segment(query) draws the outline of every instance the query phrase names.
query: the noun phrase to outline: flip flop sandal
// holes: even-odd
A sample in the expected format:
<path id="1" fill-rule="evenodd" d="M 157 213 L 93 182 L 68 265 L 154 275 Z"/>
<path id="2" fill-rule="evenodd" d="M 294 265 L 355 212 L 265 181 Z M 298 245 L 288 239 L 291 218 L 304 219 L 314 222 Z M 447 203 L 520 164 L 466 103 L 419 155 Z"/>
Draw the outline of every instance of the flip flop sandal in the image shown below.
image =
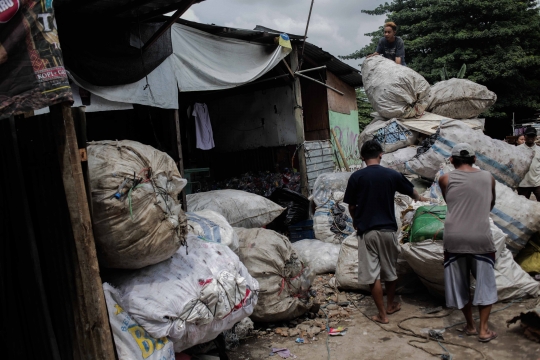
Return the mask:
<path id="1" fill-rule="evenodd" d="M 468 331 L 466 327 L 465 328 L 457 329 L 458 332 L 462 332 L 466 334 L 464 335 L 471 336 L 478 336 L 478 332 L 477 331 L 473 332 Z"/>
<path id="2" fill-rule="evenodd" d="M 492 332 L 492 336 L 491 336 L 487 338 L 482 338 L 478 337 L 478 341 L 481 342 L 490 342 L 492 340 L 496 339 L 498 336 L 498 334 L 494 332 Z"/>

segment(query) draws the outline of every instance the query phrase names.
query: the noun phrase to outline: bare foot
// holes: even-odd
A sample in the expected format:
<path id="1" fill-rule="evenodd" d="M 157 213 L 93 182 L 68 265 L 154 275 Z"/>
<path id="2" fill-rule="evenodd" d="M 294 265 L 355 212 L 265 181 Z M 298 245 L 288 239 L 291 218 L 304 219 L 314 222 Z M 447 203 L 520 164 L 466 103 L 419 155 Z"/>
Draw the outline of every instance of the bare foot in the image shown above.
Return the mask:
<path id="1" fill-rule="evenodd" d="M 487 334 L 479 335 L 478 337 L 478 341 L 483 342 L 488 342 L 497 338 L 498 336 L 498 334 L 496 332 L 489 330 L 485 333 Z"/>
<path id="2" fill-rule="evenodd" d="M 389 322 L 389 321 L 386 317 L 385 319 L 381 318 L 379 314 L 378 315 L 372 316 L 371 319 L 372 321 L 377 322 L 383 324 L 388 324 Z"/>
<path id="3" fill-rule="evenodd" d="M 401 304 L 397 302 L 394 302 L 392 305 L 388 306 L 387 310 L 387 314 L 389 315 L 397 312 L 401 310 Z"/>

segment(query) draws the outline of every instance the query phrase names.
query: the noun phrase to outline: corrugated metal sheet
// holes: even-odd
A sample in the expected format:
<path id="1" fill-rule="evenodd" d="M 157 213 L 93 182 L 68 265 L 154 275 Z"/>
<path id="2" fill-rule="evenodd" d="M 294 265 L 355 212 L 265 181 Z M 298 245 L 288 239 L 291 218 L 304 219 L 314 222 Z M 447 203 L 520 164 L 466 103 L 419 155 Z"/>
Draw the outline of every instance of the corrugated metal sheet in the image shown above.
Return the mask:
<path id="1" fill-rule="evenodd" d="M 335 167 L 332 154 L 332 147 L 330 141 L 326 140 L 322 141 L 307 141 L 304 143 L 306 162 L 308 183 L 310 191 L 312 189 L 315 181 L 320 174 L 332 172 Z"/>

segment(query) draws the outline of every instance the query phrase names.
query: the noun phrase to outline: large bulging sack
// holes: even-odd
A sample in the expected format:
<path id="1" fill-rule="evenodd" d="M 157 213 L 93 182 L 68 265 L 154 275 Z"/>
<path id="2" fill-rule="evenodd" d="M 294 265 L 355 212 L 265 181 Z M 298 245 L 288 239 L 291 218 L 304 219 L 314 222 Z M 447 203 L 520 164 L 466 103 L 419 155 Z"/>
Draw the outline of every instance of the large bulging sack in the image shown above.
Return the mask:
<path id="1" fill-rule="evenodd" d="M 422 76 L 413 70 L 405 66 L 399 65 L 392 61 L 381 56 L 375 56 L 366 59 L 362 65 L 362 78 L 364 86 L 368 99 L 375 110 L 382 116 L 388 119 L 395 118 L 410 118 L 422 115 L 427 107 L 427 101 L 430 91 L 430 85 Z"/>
<path id="2" fill-rule="evenodd" d="M 188 211 L 193 212 L 204 210 L 212 210 L 224 216 L 232 227 L 256 228 L 265 226 L 271 222 L 281 214 L 285 209 L 277 204 L 261 196 L 243 191 L 228 189 L 226 190 L 217 190 L 187 195 Z"/>
<path id="3" fill-rule="evenodd" d="M 440 131 L 436 141 L 427 151 L 406 162 L 405 169 L 408 173 L 419 175 L 429 179 L 434 179 L 442 163 L 450 157 L 452 148 L 458 143 L 466 142 L 473 146 L 476 153 L 476 165 L 482 169 L 488 171 L 500 182 L 511 187 L 517 187 L 528 171 L 534 154 L 526 149 L 514 146 L 499 140 L 493 139 L 488 136 L 484 135 L 482 131 L 474 130 L 459 120 L 448 119 L 441 122 Z"/>
<path id="4" fill-rule="evenodd" d="M 340 244 L 347 236 L 354 232 L 353 224 L 353 220 L 349 212 L 348 204 L 342 202 L 343 196 L 343 192 L 335 192 L 334 195 L 336 199 L 329 200 L 323 205 L 317 206 L 313 215 L 313 227 L 315 238 L 326 243 Z"/>
<path id="5" fill-rule="evenodd" d="M 313 273 L 318 275 L 321 274 L 333 273 L 335 272 L 341 245 L 327 243 L 317 240 L 305 239 L 292 243 L 292 246 L 302 261 L 310 268 Z"/>
<path id="6" fill-rule="evenodd" d="M 396 119 L 392 119 L 387 121 L 375 120 L 370 123 L 362 132 L 359 137 L 358 144 L 360 150 L 366 141 L 376 139 L 381 145 L 385 153 L 390 153 L 405 147 L 412 145 L 417 141 L 418 133 L 410 130 L 401 122 Z"/>
<path id="7" fill-rule="evenodd" d="M 254 321 L 263 322 L 275 322 L 291 320 L 307 312 L 313 305 L 308 294 L 312 279 L 311 270 L 303 264 L 287 238 L 273 231 L 259 228 L 255 229 L 235 228 L 240 241 L 239 257 L 250 273 L 260 283 L 260 290 L 258 302 L 251 317 Z"/>
<path id="8" fill-rule="evenodd" d="M 465 79 L 458 79 L 454 78 L 448 80 L 439 82 L 432 86 L 427 102 L 428 103 L 427 110 L 436 114 L 454 119 L 465 119 L 474 118 L 495 104 L 497 97 L 495 93 L 489 90 L 484 86 Z"/>
<path id="9" fill-rule="evenodd" d="M 184 241 L 187 231 L 187 221 L 178 199 L 178 195 L 187 183 L 181 176 L 173 159 L 166 154 L 151 147 L 134 141 L 123 140 L 91 142 L 88 146 L 88 161 L 93 210 L 93 226 L 100 263 L 105 267 L 135 269 L 154 264 L 167 259 L 175 253 Z"/>
<path id="10" fill-rule="evenodd" d="M 540 203 L 520 196 L 508 187 L 496 181 L 496 202 L 494 207 L 490 213 L 496 225 L 507 235 L 506 244 L 511 253 L 515 256 L 525 247 L 533 235 L 540 231 Z"/>
<path id="11" fill-rule="evenodd" d="M 109 322 L 113 335 L 117 354 L 119 360 L 175 360 L 174 344 L 166 337 L 157 339 L 153 337 L 131 317 L 121 304 L 119 291 L 108 284 L 104 282 L 103 287 L 108 312 Z"/>
<path id="12" fill-rule="evenodd" d="M 238 322 L 251 315 L 253 308 L 256 304 L 259 287 L 257 280 L 253 279 L 239 259 L 227 246 L 202 240 L 191 234 L 187 238 L 187 249 L 181 248 L 168 260 L 133 272 L 117 275 L 113 282 L 118 288 L 121 294 L 121 302 L 126 310 L 152 337 L 159 338 L 167 337 L 175 343 L 175 351 L 180 352 L 195 345 L 213 340 L 222 332 L 231 328 Z"/>
<path id="13" fill-rule="evenodd" d="M 338 288 L 346 290 L 355 290 L 370 291 L 369 285 L 361 284 L 358 281 L 358 238 L 355 233 L 347 238 L 342 243 L 337 263 L 335 275 Z M 398 277 L 398 282 L 395 290 L 399 294 L 411 293 L 418 286 L 418 278 L 411 267 L 407 264 L 401 253 L 398 258 L 396 269 Z"/>
<path id="14" fill-rule="evenodd" d="M 406 173 L 405 168 L 405 163 L 413 158 L 417 155 L 417 146 L 409 146 L 390 153 L 385 153 L 382 157 L 381 166 L 387 167 L 395 170 L 401 173 Z"/>
<path id="15" fill-rule="evenodd" d="M 349 179 L 353 172 L 338 172 L 336 173 L 325 173 L 318 176 L 314 184 L 312 198 L 316 206 L 321 206 L 326 204 L 330 200 L 341 200 L 345 192 Z"/>
<path id="16" fill-rule="evenodd" d="M 506 236 L 490 219 L 490 226 L 496 249 L 495 276 L 498 296 L 498 300 L 501 301 L 528 296 L 532 296 L 536 297 L 540 295 L 540 284 L 524 271 L 513 259 L 511 252 L 506 248 L 505 244 Z M 426 241 L 415 243 L 407 243 L 402 246 L 402 253 L 405 259 L 408 263 L 418 275 L 423 283 L 433 295 L 443 297 L 445 292 L 444 283 L 444 269 L 443 265 L 444 257 L 443 241 L 426 240 Z"/>
<path id="17" fill-rule="evenodd" d="M 235 252 L 238 252 L 239 243 L 237 234 L 232 227 L 223 216 L 216 212 L 211 210 L 202 210 L 197 212 L 187 213 L 186 214 L 188 221 L 188 231 L 209 241 L 220 243 L 225 245 Z"/>

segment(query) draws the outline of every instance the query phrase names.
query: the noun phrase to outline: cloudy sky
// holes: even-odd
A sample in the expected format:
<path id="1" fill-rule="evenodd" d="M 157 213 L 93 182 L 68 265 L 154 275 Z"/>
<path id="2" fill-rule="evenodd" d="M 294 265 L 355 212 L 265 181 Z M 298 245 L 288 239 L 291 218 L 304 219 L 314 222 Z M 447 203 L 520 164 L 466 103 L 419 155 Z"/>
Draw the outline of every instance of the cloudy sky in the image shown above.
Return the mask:
<path id="1" fill-rule="evenodd" d="M 260 25 L 297 35 L 303 35 L 309 11 L 311 0 L 207 0 L 191 7 L 183 18 L 193 21 L 246 29 L 253 29 L 256 25 Z M 347 55 L 368 44 L 371 39 L 363 34 L 375 30 L 384 22 L 386 16 L 372 16 L 361 13 L 361 9 L 373 9 L 385 1 L 377 0 L 315 0 L 308 32 L 308 41 L 320 47 L 334 55 Z M 357 67 L 359 60 L 351 60 L 346 62 L 352 66 Z"/>

